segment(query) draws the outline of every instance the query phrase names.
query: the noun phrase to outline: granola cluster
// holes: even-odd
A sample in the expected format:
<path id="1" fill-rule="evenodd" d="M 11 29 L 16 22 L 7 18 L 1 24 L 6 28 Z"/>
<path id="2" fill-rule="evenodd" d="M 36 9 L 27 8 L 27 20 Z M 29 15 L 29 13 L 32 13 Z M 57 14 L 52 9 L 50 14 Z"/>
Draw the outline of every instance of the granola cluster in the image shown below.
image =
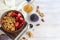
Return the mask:
<path id="1" fill-rule="evenodd" d="M 3 19 L 2 22 L 3 27 L 8 31 L 15 31 L 15 25 L 14 27 L 15 20 L 16 19 L 8 15 L 12 14 L 10 13 L 9 13 L 2 18 Z"/>

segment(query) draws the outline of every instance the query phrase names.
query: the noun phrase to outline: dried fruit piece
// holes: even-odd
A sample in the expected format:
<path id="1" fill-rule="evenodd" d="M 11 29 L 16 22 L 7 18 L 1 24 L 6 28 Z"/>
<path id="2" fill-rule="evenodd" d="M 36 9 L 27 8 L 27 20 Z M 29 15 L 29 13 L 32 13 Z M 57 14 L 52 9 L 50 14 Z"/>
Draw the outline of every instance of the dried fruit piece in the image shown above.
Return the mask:
<path id="1" fill-rule="evenodd" d="M 30 17 L 31 21 L 35 22 L 39 20 L 39 16 L 38 15 L 34 13 L 34 15 L 33 13 Z"/>
<path id="2" fill-rule="evenodd" d="M 36 24 L 36 26 L 39 26 L 41 24 Z"/>
<path id="3" fill-rule="evenodd" d="M 27 35 L 30 37 L 33 37 L 33 35 L 31 31 L 30 31 L 28 33 L 27 31 Z"/>
<path id="4" fill-rule="evenodd" d="M 39 6 L 37 6 L 37 9 L 39 9 Z"/>
<path id="5" fill-rule="evenodd" d="M 42 22 L 45 22 L 44 19 L 41 19 Z"/>
<path id="6" fill-rule="evenodd" d="M 39 9 L 36 9 L 36 12 L 39 13 Z"/>
<path id="7" fill-rule="evenodd" d="M 44 17 L 44 13 L 40 13 L 40 16 L 43 17 Z"/>
<path id="8" fill-rule="evenodd" d="M 19 40 L 28 40 L 24 37 L 21 37 L 23 38 Z"/>
<path id="9" fill-rule="evenodd" d="M 32 27 L 33 29 L 33 24 L 29 24 L 31 29 Z"/>
<path id="10" fill-rule="evenodd" d="M 44 13 L 40 13 L 39 6 L 37 6 L 36 11 L 41 17 L 44 17 Z"/>
<path id="11" fill-rule="evenodd" d="M 39 7 L 40 6 L 37 6 L 36 11 L 38 14 L 40 12 Z"/>
<path id="12" fill-rule="evenodd" d="M 24 36 L 23 39 L 26 39 Z"/>

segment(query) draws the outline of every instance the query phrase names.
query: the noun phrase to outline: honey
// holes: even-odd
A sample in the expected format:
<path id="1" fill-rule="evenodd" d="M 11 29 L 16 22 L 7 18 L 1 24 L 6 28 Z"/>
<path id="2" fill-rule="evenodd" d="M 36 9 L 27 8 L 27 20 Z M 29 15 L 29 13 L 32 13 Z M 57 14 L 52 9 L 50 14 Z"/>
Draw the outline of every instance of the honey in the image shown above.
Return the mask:
<path id="1" fill-rule="evenodd" d="M 24 11 L 28 13 L 31 13 L 33 9 L 33 6 L 30 4 L 26 4 L 23 8 Z"/>

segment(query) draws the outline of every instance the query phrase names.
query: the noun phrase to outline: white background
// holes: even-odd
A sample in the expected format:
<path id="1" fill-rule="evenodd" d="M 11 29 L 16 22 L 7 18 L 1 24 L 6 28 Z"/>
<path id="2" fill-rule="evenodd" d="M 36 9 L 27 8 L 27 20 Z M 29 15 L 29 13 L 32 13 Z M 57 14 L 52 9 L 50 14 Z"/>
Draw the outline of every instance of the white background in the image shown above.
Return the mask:
<path id="1" fill-rule="evenodd" d="M 34 4 L 34 8 L 37 4 L 38 5 L 40 6 L 41 13 L 42 11 L 45 15 L 45 22 L 44 23 L 40 21 L 35 23 L 34 23 L 30 22 L 28 23 L 32 23 L 34 26 L 33 30 L 34 29 L 36 30 L 34 31 L 33 31 L 34 37 L 32 38 L 28 38 L 30 37 L 26 36 L 26 34 L 22 35 L 27 37 L 26 38 L 29 40 L 60 40 L 60 0 L 35 0 L 33 4 Z M 8 7 L 4 6 L 4 4 L 3 3 L 2 5 L 0 1 L 0 10 Z M 15 2 L 13 3 L 13 1 L 12 2 L 13 5 L 15 6 L 17 5 L 14 5 L 14 4 L 15 3 L 19 3 L 19 0 L 15 0 Z M 36 23 L 40 23 L 41 25 L 38 27 L 35 26 L 36 24 Z M 2 11 L 0 11 L 0 14 L 2 14 Z M 28 21 L 29 21 L 29 20 L 28 19 Z"/>

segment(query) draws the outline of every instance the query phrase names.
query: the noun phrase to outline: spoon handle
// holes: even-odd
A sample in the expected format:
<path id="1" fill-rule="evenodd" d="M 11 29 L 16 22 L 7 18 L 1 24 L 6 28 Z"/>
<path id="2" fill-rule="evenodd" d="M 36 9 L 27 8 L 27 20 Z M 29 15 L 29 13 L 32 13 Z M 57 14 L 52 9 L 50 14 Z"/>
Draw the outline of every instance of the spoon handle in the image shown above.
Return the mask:
<path id="1" fill-rule="evenodd" d="M 1 18 L 0 20 L 0 25 L 1 23 Z"/>

